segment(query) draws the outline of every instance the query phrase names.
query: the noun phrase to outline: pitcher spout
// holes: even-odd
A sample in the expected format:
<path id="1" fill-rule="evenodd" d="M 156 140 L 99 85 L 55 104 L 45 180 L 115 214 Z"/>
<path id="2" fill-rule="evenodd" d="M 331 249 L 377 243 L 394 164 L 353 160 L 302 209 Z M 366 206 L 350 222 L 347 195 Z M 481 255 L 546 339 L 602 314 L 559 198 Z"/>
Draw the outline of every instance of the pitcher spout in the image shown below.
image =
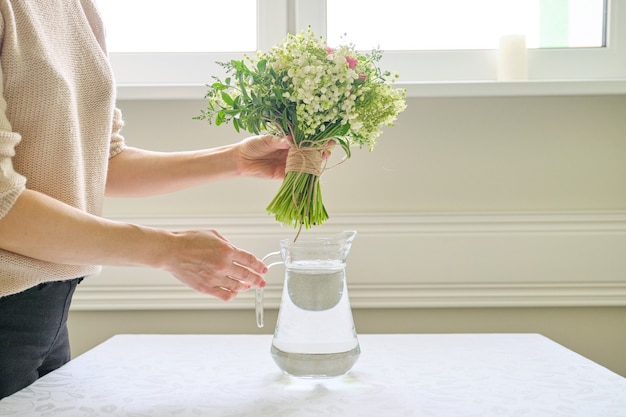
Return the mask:
<path id="1" fill-rule="evenodd" d="M 353 230 L 348 230 L 340 233 L 339 232 L 339 236 L 344 240 L 345 244 L 351 244 L 352 242 L 355 238 L 357 234 L 357 231 Z"/>

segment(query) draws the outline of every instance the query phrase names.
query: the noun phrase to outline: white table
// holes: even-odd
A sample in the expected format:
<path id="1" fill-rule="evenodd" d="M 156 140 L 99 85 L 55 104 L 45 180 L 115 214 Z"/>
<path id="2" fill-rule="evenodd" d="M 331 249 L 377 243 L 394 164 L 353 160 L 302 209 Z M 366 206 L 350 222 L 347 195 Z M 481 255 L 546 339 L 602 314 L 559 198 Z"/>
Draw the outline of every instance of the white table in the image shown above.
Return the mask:
<path id="1" fill-rule="evenodd" d="M 540 335 L 530 334 L 443 334 L 439 335 L 360 335 L 362 354 L 351 372 L 340 378 L 321 380 L 295 379 L 282 374 L 269 356 L 270 335 L 117 335 L 21 391 L 0 401 L 0 416 L 41 417 L 142 416 L 221 416 L 225 417 L 342 416 L 368 417 L 425 416 L 447 417 L 536 416 L 626 417 L 626 379 Z"/>

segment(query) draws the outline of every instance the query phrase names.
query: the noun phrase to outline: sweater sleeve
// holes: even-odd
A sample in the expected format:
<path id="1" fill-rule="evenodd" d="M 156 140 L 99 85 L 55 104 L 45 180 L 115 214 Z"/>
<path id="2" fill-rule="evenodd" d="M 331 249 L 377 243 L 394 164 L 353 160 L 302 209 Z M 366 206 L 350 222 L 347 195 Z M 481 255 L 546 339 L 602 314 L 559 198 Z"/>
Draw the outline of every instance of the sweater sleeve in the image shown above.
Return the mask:
<path id="1" fill-rule="evenodd" d="M 4 98 L 2 82 L 3 76 L 1 66 L 0 68 L 0 218 L 4 217 L 12 207 L 19 196 L 24 190 L 26 185 L 26 178 L 16 172 L 13 168 L 13 158 L 15 155 L 15 149 L 21 140 L 21 136 L 17 133 L 12 131 L 11 125 L 6 115 L 7 104 Z"/>
<path id="2" fill-rule="evenodd" d="M 115 156 L 124 150 L 126 146 L 124 138 L 121 134 L 121 131 L 124 125 L 121 111 L 117 108 L 115 108 L 113 113 L 112 128 L 109 157 L 111 158 Z"/>

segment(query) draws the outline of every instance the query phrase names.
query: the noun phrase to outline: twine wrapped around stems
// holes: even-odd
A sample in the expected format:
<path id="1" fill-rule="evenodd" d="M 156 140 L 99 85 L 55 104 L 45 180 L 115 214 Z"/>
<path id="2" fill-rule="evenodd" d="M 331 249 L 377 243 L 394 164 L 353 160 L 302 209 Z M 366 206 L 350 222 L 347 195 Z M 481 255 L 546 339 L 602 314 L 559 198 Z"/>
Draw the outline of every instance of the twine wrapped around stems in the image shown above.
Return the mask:
<path id="1" fill-rule="evenodd" d="M 292 146 L 289 150 L 287 158 L 285 172 L 297 172 L 310 174 L 319 176 L 324 172 L 322 153 L 324 152 L 320 149 L 315 147 L 306 147 Z"/>

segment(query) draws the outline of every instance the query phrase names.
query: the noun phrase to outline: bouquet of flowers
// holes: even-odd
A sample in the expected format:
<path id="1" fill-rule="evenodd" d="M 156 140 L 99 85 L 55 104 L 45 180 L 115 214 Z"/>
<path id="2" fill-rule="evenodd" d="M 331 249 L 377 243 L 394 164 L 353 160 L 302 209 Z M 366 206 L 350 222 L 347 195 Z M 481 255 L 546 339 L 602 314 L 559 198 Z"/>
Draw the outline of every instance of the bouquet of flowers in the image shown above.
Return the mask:
<path id="1" fill-rule="evenodd" d="M 393 88 L 388 82 L 399 76 L 376 67 L 383 54 L 378 49 L 365 54 L 359 54 L 351 44 L 332 48 L 309 29 L 295 35 L 291 35 L 267 52 L 257 52 L 255 59 L 244 55 L 244 59 L 221 63 L 228 75 L 223 81 L 216 77 L 206 93 L 207 107 L 196 119 L 205 119 L 217 125 L 231 122 L 238 133 L 242 129 L 254 134 L 265 132 L 281 136 L 291 135 L 292 145 L 288 154 L 285 179 L 267 209 L 279 222 L 296 227 L 320 225 L 329 217 L 322 201 L 319 179 L 325 168 L 322 154 L 332 143 L 340 145 L 348 159 L 351 154 L 350 149 L 354 146 L 374 148 L 383 126 L 391 126 L 399 113 L 405 109 L 405 90 Z"/>

